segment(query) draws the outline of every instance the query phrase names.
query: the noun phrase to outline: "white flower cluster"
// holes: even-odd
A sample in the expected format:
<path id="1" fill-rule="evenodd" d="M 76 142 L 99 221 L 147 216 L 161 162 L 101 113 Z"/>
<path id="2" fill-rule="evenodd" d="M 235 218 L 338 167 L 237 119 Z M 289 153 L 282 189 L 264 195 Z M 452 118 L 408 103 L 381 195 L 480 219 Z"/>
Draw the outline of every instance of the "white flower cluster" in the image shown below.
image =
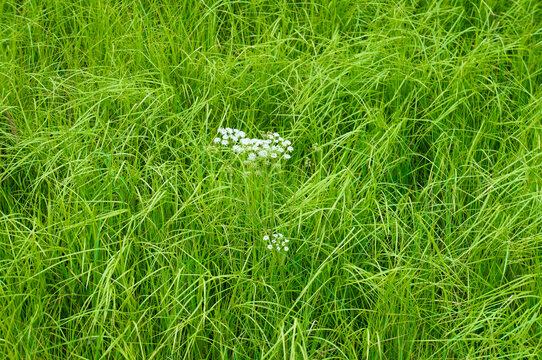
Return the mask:
<path id="1" fill-rule="evenodd" d="M 274 248 L 278 251 L 282 250 L 286 252 L 290 249 L 287 245 L 289 242 L 289 240 L 284 238 L 283 234 L 280 233 L 274 234 L 270 237 L 269 235 L 265 235 L 262 239 L 268 243 L 267 247 L 269 250 L 273 250 Z"/>
<path id="2" fill-rule="evenodd" d="M 290 159 L 293 149 L 291 141 L 283 139 L 278 133 L 268 134 L 267 139 L 247 138 L 245 132 L 236 129 L 226 128 L 218 128 L 219 137 L 214 138 L 214 143 L 218 145 L 219 144 L 226 147 L 230 147 L 235 153 L 245 155 L 248 161 L 252 162 L 261 159 L 271 158 L 272 159 Z"/>

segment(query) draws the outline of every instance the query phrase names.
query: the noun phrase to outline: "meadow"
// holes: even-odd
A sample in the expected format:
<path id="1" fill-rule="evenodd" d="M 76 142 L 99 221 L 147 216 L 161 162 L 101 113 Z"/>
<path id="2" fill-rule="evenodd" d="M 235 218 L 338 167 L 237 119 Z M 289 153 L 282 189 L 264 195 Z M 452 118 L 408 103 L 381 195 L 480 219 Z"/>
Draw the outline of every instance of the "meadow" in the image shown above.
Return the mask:
<path id="1" fill-rule="evenodd" d="M 390 359 L 542 359 L 542 5 L 534 0 L 125 0 L 0 0 L 0 359 L 229 359 Z"/>

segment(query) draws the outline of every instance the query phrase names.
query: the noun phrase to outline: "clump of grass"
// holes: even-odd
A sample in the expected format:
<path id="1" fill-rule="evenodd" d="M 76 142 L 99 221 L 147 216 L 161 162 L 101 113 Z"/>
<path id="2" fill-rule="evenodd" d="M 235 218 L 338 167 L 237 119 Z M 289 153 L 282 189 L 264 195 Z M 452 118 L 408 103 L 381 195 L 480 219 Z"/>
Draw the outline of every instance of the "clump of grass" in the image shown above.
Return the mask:
<path id="1" fill-rule="evenodd" d="M 276 359 L 480 359 L 484 358 L 535 359 L 542 351 L 542 314 L 541 89 L 540 5 L 533 1 L 364 2 L 311 0 L 303 2 L 219 1 L 17 2 L 0 2 L 0 226 L 0 356 L 7 359 Z M 274 131 L 293 143 L 296 151 L 278 167 L 252 167 L 244 161 L 250 152 L 223 154 L 213 139 L 220 124 L 229 124 L 261 140 Z M 270 253 L 261 237 L 282 231 L 293 242 L 292 251 Z M 15 139 L 6 113 L 17 128 Z"/>

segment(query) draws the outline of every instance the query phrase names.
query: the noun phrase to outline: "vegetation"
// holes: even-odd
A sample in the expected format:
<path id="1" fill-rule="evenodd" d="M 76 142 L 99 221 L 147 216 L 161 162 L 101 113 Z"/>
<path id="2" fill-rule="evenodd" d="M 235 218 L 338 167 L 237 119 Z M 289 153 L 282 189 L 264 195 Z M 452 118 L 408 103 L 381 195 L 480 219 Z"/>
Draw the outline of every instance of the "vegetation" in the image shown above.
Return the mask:
<path id="1" fill-rule="evenodd" d="M 534 0 L 321 0 L 291 1 L 249 0 L 72 0 L 0 0 L 0 359 L 539 359 L 542 351 L 542 17 L 540 3 Z M 214 143 L 219 127 L 237 128 L 253 139 L 275 132 L 292 142 L 293 152 L 280 168 L 261 164 L 256 169 Z M 289 240 L 289 252 L 270 251 L 265 237 L 277 232 Z"/>

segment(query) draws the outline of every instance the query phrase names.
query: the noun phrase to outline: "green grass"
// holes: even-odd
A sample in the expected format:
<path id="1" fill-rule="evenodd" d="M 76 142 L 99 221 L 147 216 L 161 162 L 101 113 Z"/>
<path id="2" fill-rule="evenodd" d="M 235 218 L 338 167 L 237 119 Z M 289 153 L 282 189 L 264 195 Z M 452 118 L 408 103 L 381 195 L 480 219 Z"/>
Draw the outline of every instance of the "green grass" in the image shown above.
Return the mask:
<path id="1" fill-rule="evenodd" d="M 542 343 L 542 7 L 533 0 L 436 0 L 432 1 L 328 0 L 286 1 L 256 0 L 124 1 L 0 0 L 0 359 L 541 359 Z M 279 171 L 242 177 L 242 165 L 214 148 L 211 143 L 219 126 L 236 127 L 253 137 L 274 130 L 293 142 L 295 152 Z M 262 235 L 278 230 L 292 241 L 287 256 L 277 257 L 265 249 Z"/>

